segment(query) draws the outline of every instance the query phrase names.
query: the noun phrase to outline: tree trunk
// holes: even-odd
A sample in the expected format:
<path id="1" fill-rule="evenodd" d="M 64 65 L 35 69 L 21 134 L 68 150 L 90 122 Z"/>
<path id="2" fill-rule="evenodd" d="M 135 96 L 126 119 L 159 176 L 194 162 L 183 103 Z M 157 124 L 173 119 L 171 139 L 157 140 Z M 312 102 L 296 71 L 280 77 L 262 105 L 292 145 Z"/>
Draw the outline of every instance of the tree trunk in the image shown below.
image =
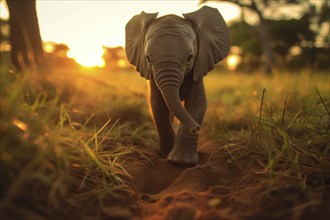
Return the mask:
<path id="1" fill-rule="evenodd" d="M 261 47 L 265 62 L 265 70 L 267 74 L 272 74 L 274 63 L 274 59 L 273 52 L 271 48 L 271 39 L 267 25 L 264 19 L 262 18 L 260 18 L 260 22 L 255 28 L 255 29 L 259 36 L 260 42 L 260 47 Z"/>
<path id="2" fill-rule="evenodd" d="M 274 57 L 273 52 L 270 45 L 271 45 L 271 36 L 270 36 L 266 21 L 265 20 L 261 11 L 258 7 L 255 0 L 247 1 L 241 0 L 222 0 L 224 1 L 230 2 L 239 6 L 243 11 L 243 8 L 247 8 L 257 13 L 260 22 L 256 27 L 255 29 L 259 37 L 260 41 L 260 45 L 263 55 L 263 57 L 265 61 L 265 69 L 266 73 L 271 74 L 272 74 L 273 69 L 274 65 Z M 213 0 L 200 0 L 201 4 Z M 268 0 L 264 0 L 264 4 L 268 4 Z M 212 1 L 220 2 L 221 0 L 214 0 Z"/>
<path id="3" fill-rule="evenodd" d="M 11 57 L 13 65 L 20 71 L 26 66 L 36 65 L 39 66 L 43 61 L 43 50 L 38 21 L 36 10 L 36 0 L 26 0 L 22 1 L 16 0 L 6 0 L 9 9 L 10 17 L 9 21 L 11 33 L 10 35 L 11 49 Z"/>

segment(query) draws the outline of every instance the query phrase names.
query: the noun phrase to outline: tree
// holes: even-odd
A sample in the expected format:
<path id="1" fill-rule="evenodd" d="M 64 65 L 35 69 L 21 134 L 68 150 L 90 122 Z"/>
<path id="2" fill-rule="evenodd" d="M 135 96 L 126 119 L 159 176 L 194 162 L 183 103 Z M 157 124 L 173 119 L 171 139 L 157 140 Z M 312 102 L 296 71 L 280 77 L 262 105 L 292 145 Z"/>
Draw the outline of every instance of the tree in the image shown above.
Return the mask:
<path id="1" fill-rule="evenodd" d="M 68 53 L 70 49 L 66 44 L 62 43 L 49 42 L 45 42 L 44 45 L 45 50 L 44 57 L 45 63 L 47 63 L 47 68 L 52 68 L 53 66 L 57 70 L 65 69 L 65 71 L 66 71 L 70 70 L 75 71 L 81 66 L 73 59 L 68 57 Z"/>
<path id="2" fill-rule="evenodd" d="M 320 34 L 322 27 L 324 31 L 327 29 L 323 27 L 329 26 L 329 5 L 327 0 L 321 0 L 317 1 L 309 0 L 231 0 L 201 0 L 201 2 L 214 1 L 220 2 L 221 1 L 234 3 L 242 8 L 242 12 L 247 15 L 249 10 L 254 12 L 258 17 L 258 21 L 255 25 L 250 25 L 255 31 L 258 37 L 259 42 L 259 46 L 265 59 L 267 72 L 271 72 L 272 69 L 275 63 L 275 54 L 283 58 L 288 54 L 290 48 L 295 45 L 299 47 L 304 52 L 309 53 L 311 52 L 316 53 L 323 50 L 319 48 L 329 49 L 329 44 L 330 38 L 327 30 L 327 34 Z M 242 16 L 243 23 L 247 24 L 244 20 L 244 16 Z M 309 63 L 314 62 L 311 59 Z M 309 55 L 315 57 L 314 55 L 311 54 Z"/>
<path id="3" fill-rule="evenodd" d="M 106 66 L 105 65 L 106 69 L 111 70 L 116 70 L 130 67 L 129 63 L 126 57 L 126 54 L 124 48 L 120 46 L 118 47 L 109 47 L 103 46 L 104 53 L 102 57 L 105 62 Z"/>
<path id="4" fill-rule="evenodd" d="M 24 66 L 37 65 L 41 64 L 43 61 L 43 50 L 38 21 L 36 10 L 36 0 L 26 0 L 22 1 L 16 0 L 6 0 L 8 6 L 10 17 L 9 21 L 10 27 L 11 57 L 13 65 L 20 71 Z"/>
<path id="5" fill-rule="evenodd" d="M 58 43 L 60 44 L 53 42 L 49 42 L 46 44 L 52 48 L 51 52 L 52 56 L 62 58 L 68 58 L 68 53 L 70 50 L 70 49 L 67 45 L 63 43 Z"/>
<path id="6" fill-rule="evenodd" d="M 255 0 L 245 1 L 247 0 L 224 0 L 233 3 L 241 7 L 242 8 L 247 8 L 253 11 L 258 15 L 259 21 L 259 22 L 255 29 L 259 36 L 260 42 L 260 46 L 262 50 L 265 60 L 265 71 L 271 75 L 274 64 L 274 58 L 273 53 L 270 47 L 271 37 L 270 37 L 268 28 L 267 23 L 264 17 L 260 8 L 264 7 L 268 4 L 269 0 L 260 0 L 262 1 Z M 211 0 L 201 0 L 201 3 L 209 1 L 213 1 Z M 215 1 L 222 1 L 220 0 L 212 0 Z M 259 3 L 258 5 L 256 1 L 260 2 Z"/>
<path id="7" fill-rule="evenodd" d="M 303 47 L 303 44 L 312 45 L 315 39 L 315 35 L 313 31 L 309 27 L 311 24 L 308 14 L 306 14 L 299 19 L 281 20 L 269 20 L 270 33 L 272 38 L 271 46 L 276 55 L 284 61 L 290 50 L 293 46 L 297 46 L 301 48 Z"/>
<path id="8" fill-rule="evenodd" d="M 253 28 L 243 21 L 235 21 L 237 22 L 231 24 L 230 28 L 231 36 L 231 40 L 232 46 L 238 46 L 241 50 L 240 56 L 242 57 L 242 62 L 240 66 L 249 71 L 258 68 L 260 65 L 260 58 L 262 54 L 261 48 L 259 46 L 259 40 L 257 35 Z"/>
<path id="9" fill-rule="evenodd" d="M 283 19 L 279 20 L 267 20 L 269 27 L 271 38 L 270 47 L 273 52 L 274 59 L 281 62 L 277 62 L 277 66 L 284 66 L 288 67 L 288 56 L 292 55 L 292 49 L 295 49 L 295 56 L 301 53 L 305 53 L 305 45 L 313 45 L 315 38 L 315 33 L 309 28 L 310 24 L 309 17 L 306 15 L 298 19 L 291 19 L 287 20 Z M 260 63 L 260 57 L 262 53 L 259 46 L 260 39 L 254 30 L 255 27 L 249 25 L 243 21 L 236 21 L 230 25 L 233 46 L 239 46 L 242 50 L 243 64 L 247 64 L 247 66 L 253 66 L 255 69 Z M 306 64 L 310 62 L 302 62 Z"/>

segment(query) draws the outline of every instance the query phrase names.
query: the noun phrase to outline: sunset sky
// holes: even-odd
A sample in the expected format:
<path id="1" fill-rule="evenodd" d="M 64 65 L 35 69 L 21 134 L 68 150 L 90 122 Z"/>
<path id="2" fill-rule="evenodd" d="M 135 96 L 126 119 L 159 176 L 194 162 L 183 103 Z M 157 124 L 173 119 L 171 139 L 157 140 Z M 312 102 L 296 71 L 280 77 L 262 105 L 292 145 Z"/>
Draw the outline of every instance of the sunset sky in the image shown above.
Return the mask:
<path id="1" fill-rule="evenodd" d="M 50 42 L 63 43 L 67 44 L 70 48 L 69 56 L 75 58 L 78 63 L 88 66 L 102 65 L 103 61 L 101 57 L 103 53 L 102 46 L 114 47 L 115 46 L 124 46 L 125 38 L 125 26 L 131 17 L 144 11 L 150 13 L 159 12 L 159 16 L 167 14 L 175 14 L 179 15 L 197 10 L 200 7 L 197 0 L 165 1 L 136 1 L 120 1 L 114 0 L 92 1 L 85 0 L 83 1 L 61 1 L 37 0 L 37 10 L 42 38 L 44 42 Z M 240 9 L 233 5 L 228 3 L 208 3 L 209 6 L 218 8 L 224 19 L 228 21 L 238 17 L 240 13 Z M 1 17 L 8 17 L 8 13 L 4 7 L 4 0 L 1 0 Z"/>

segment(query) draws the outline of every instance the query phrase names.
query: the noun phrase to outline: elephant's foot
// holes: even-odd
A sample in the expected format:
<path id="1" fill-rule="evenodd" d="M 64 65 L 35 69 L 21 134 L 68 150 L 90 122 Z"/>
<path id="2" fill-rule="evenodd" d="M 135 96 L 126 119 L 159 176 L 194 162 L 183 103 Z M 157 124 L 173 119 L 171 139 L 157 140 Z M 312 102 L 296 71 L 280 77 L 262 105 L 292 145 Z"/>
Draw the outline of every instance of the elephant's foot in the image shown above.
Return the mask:
<path id="1" fill-rule="evenodd" d="M 197 149 L 182 148 L 178 147 L 174 147 L 172 151 L 169 154 L 167 158 L 170 162 L 176 163 L 182 165 L 192 166 L 197 165 L 197 164 L 199 160 L 198 154 L 196 150 Z"/>

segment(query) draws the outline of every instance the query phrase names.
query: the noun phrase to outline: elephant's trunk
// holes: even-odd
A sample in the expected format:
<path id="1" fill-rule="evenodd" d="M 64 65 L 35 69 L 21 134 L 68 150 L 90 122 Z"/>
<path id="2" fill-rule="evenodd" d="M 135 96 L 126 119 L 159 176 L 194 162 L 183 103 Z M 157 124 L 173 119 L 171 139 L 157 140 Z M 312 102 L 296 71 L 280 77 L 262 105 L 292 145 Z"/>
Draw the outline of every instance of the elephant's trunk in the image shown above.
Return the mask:
<path id="1" fill-rule="evenodd" d="M 187 128 L 194 133 L 198 133 L 200 126 L 183 107 L 180 100 L 179 89 L 181 84 L 183 80 L 183 74 L 181 74 L 176 71 L 171 70 L 171 71 L 165 70 L 167 71 L 162 71 L 157 74 L 155 81 L 160 90 L 169 109 L 176 118 Z"/>

